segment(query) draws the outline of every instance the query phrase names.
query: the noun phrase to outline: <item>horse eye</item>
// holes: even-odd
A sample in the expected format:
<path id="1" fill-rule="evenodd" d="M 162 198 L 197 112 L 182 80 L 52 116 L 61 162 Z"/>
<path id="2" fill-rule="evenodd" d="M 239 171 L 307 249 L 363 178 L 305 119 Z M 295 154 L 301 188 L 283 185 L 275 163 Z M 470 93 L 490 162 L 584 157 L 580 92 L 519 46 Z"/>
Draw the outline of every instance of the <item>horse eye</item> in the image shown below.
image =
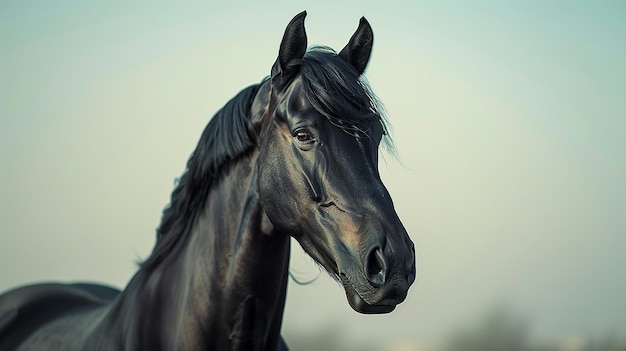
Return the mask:
<path id="1" fill-rule="evenodd" d="M 306 131 L 298 131 L 295 136 L 298 141 L 301 142 L 310 142 L 314 141 L 315 138 L 314 137 L 310 132 Z"/>

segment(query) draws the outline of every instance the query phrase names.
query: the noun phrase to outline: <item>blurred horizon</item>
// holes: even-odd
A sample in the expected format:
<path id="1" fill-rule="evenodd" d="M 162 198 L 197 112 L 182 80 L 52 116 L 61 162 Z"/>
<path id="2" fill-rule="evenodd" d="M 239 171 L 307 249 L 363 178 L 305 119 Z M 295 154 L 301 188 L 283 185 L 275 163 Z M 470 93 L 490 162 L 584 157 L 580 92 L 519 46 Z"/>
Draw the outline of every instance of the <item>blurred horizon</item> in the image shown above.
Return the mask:
<path id="1" fill-rule="evenodd" d="M 292 2 L 240 3 L 185 1 L 169 4 L 61 0 L 53 3 L 0 2 L 0 193 L 0 224 L 0 291 L 38 281 L 95 281 L 123 288 L 136 270 L 135 262 L 148 256 L 154 243 L 155 231 L 174 185 L 209 118 L 238 91 L 268 76 L 287 22 L 305 8 L 309 45 L 325 45 L 341 50 L 364 15 L 373 26 L 375 42 L 366 77 L 388 112 L 391 131 L 399 156 L 383 155 L 379 169 L 401 219 L 416 245 L 418 277 L 406 301 L 388 316 L 365 316 L 352 312 L 341 289 L 305 257 L 294 242 L 291 270 L 297 278 L 316 281 L 303 287 L 290 281 L 282 332 L 289 342 L 310 331 L 331 330 L 349 342 L 411 351 L 417 341 L 441 341 L 502 303 L 512 309 L 512 315 L 528 319 L 529 340 L 626 338 L 626 211 L 626 3 L 618 1 L 479 1 L 468 3 L 423 1 L 359 2 Z"/>

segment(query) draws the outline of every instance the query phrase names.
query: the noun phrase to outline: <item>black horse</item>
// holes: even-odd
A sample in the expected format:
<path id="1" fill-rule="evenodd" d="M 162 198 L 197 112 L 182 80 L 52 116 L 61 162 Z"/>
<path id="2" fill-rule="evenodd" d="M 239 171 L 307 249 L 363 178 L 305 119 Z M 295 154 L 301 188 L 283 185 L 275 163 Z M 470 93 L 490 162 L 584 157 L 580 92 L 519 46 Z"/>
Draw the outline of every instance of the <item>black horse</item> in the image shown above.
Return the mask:
<path id="1" fill-rule="evenodd" d="M 378 148 L 386 133 L 383 119 L 375 98 L 361 77 L 370 57 L 373 39 L 371 27 L 364 18 L 345 48 L 337 54 L 329 48 L 319 47 L 308 50 L 304 22 L 306 13 L 302 12 L 293 18 L 287 27 L 270 77 L 241 91 L 210 120 L 171 197 L 171 202 L 164 212 L 153 251 L 123 291 L 92 284 L 41 284 L 14 289 L 0 297 L 0 350 L 274 350 L 286 348 L 280 334 L 288 277 L 290 237 L 294 238 L 315 261 L 344 286 L 350 307 L 361 313 L 388 313 L 403 301 L 416 276 L 414 247 L 396 213 L 389 194 L 380 179 L 378 168 Z"/>

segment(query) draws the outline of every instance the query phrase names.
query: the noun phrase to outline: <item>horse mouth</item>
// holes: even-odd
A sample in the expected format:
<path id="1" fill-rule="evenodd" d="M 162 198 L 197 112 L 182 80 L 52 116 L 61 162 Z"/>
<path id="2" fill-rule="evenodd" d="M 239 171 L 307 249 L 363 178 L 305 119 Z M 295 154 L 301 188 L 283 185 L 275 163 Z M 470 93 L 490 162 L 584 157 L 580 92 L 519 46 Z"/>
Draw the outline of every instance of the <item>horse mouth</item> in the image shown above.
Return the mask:
<path id="1" fill-rule="evenodd" d="M 347 277 L 343 274 L 340 274 L 341 281 L 344 288 L 349 305 L 357 312 L 365 314 L 384 314 L 392 312 L 396 307 L 396 305 L 376 304 L 371 304 L 367 303 Z"/>

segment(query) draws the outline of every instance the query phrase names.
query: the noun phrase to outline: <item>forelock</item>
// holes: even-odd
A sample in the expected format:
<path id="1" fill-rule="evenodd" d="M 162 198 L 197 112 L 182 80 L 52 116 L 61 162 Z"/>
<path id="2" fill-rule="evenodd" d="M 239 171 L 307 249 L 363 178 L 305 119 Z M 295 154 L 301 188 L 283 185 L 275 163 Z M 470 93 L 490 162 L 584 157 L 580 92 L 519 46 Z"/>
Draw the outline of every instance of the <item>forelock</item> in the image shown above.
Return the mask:
<path id="1" fill-rule="evenodd" d="M 378 122 L 382 123 L 384 129 L 384 121 L 376 98 L 365 80 L 359 74 L 356 69 L 329 47 L 315 47 L 307 51 L 302 61 L 301 73 L 304 93 L 315 109 L 325 117 L 333 124 L 347 132 L 367 137 L 373 123 Z"/>

